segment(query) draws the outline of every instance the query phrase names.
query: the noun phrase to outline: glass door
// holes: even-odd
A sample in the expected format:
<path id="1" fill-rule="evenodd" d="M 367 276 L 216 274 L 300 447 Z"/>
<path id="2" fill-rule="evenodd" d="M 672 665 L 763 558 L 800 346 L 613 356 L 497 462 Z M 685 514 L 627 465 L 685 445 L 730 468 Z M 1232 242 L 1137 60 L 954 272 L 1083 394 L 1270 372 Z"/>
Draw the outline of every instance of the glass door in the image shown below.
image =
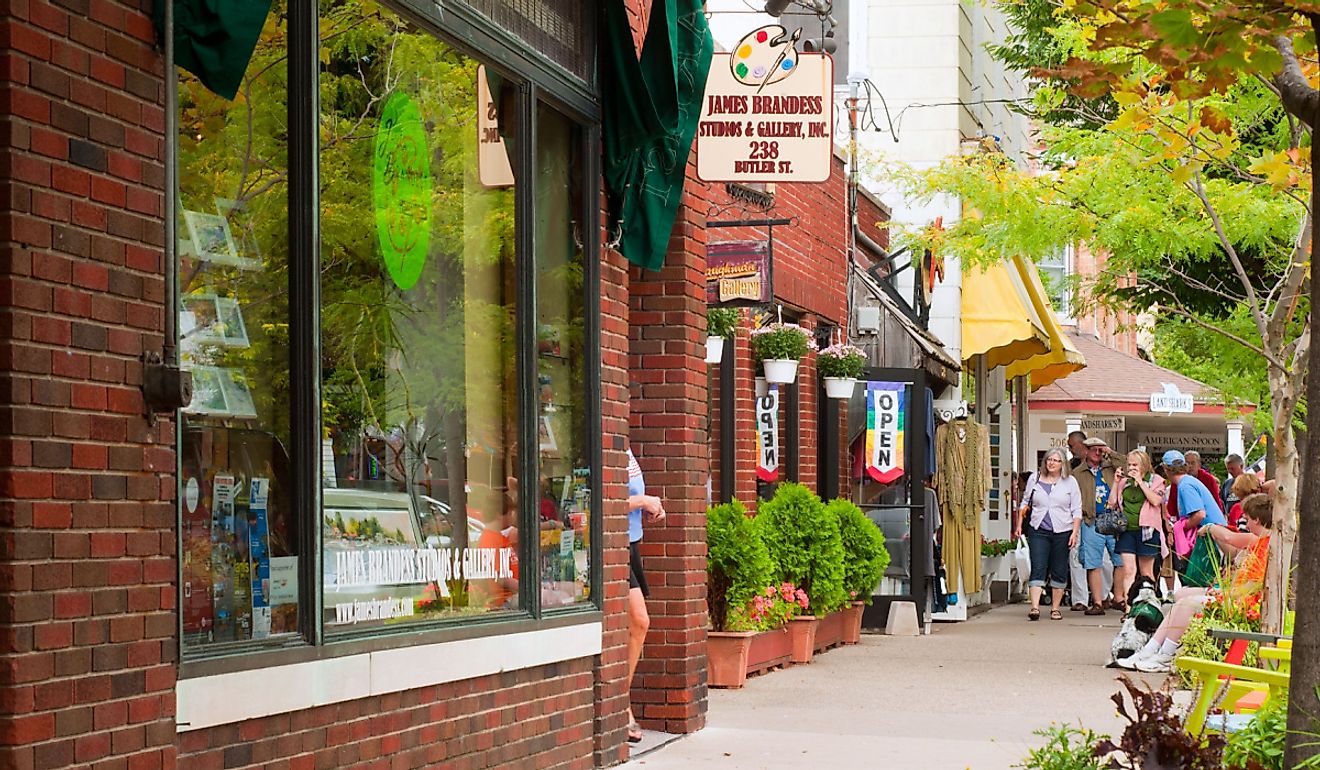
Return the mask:
<path id="1" fill-rule="evenodd" d="M 928 460 L 928 399 L 924 371 L 917 369 L 868 368 L 855 396 L 849 404 L 848 435 L 851 461 L 849 495 L 882 531 L 891 560 L 862 619 L 865 628 L 884 628 L 893 601 L 911 601 L 916 605 L 919 622 L 924 624 L 927 612 L 928 578 L 932 573 L 931 539 L 933 524 L 925 515 L 925 484 L 930 472 Z"/>

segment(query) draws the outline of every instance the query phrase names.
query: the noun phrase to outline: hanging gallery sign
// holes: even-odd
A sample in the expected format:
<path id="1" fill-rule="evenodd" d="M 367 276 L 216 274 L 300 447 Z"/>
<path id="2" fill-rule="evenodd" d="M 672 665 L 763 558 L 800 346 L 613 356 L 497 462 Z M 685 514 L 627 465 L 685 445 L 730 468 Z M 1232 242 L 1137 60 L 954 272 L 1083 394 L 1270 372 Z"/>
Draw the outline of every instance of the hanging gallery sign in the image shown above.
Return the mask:
<path id="1" fill-rule="evenodd" d="M 707 304 L 726 303 L 736 301 L 748 301 L 756 303 L 770 303 L 769 258 L 769 243 L 765 241 L 734 241 L 708 244 L 706 277 L 707 281 Z"/>
<path id="2" fill-rule="evenodd" d="M 491 93 L 488 76 L 484 65 L 479 65 L 477 71 L 478 176 L 483 186 L 491 188 L 513 187 L 515 181 L 508 153 L 499 122 L 499 109 Z"/>
<path id="3" fill-rule="evenodd" d="M 774 482 L 778 477 L 779 459 L 778 422 L 779 400 L 779 390 L 776 386 L 756 398 L 757 461 L 757 476 L 761 481 Z"/>
<path id="4" fill-rule="evenodd" d="M 905 416 L 906 384 L 895 382 L 867 382 L 867 395 L 866 472 L 871 479 L 882 484 L 893 483 L 905 473 Z"/>
<path id="5" fill-rule="evenodd" d="M 796 48 L 802 29 L 791 33 L 774 23 L 757 29 L 742 38 L 730 53 L 714 53 L 696 136 L 697 177 L 706 182 L 825 182 L 830 176 L 833 147 L 833 62 L 829 56 L 818 53 L 800 53 Z"/>

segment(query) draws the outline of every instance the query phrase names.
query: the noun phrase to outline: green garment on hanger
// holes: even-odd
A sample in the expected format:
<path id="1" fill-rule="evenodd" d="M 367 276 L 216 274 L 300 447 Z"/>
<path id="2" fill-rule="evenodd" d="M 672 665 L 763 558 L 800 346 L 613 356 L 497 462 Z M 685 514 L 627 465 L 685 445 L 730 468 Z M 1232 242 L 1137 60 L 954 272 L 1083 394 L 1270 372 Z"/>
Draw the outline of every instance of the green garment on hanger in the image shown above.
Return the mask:
<path id="1" fill-rule="evenodd" d="M 271 6 L 271 0 L 174 0 L 174 53 L 176 65 L 196 76 L 207 89 L 228 100 L 235 98 L 258 41 Z M 164 40 L 165 0 L 156 0 L 153 5 L 152 16 L 158 40 Z"/>
<path id="2" fill-rule="evenodd" d="M 600 42 L 599 70 L 602 90 L 604 169 L 611 235 L 618 237 L 618 250 L 632 263 L 652 270 L 661 268 L 682 196 L 689 154 L 695 135 L 714 47 L 702 3 L 697 0 L 654 0 L 641 57 L 637 56 L 623 0 L 606 0 Z"/>

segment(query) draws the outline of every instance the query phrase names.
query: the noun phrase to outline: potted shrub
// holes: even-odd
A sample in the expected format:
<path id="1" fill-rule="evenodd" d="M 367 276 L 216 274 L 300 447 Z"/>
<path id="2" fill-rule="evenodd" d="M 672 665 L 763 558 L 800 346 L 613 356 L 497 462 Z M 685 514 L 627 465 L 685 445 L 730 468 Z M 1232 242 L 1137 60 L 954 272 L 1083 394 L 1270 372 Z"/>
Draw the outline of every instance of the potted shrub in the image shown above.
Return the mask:
<path id="1" fill-rule="evenodd" d="M 733 337 L 741 317 L 740 311 L 734 308 L 710 308 L 707 316 L 708 328 L 708 335 L 706 343 L 706 363 L 721 363 L 726 338 Z"/>
<path id="2" fill-rule="evenodd" d="M 855 389 L 857 379 L 861 376 L 867 361 L 866 354 L 860 349 L 854 346 L 840 343 L 832 345 L 820 351 L 816 360 L 817 371 L 823 379 L 827 398 L 846 399 L 851 397 Z"/>
<path id="3" fill-rule="evenodd" d="M 761 619 L 752 619 L 747 611 L 753 600 L 772 580 L 773 567 L 766 549 L 742 504 L 735 500 L 710 508 L 707 513 L 708 583 L 707 597 L 708 613 L 712 629 L 708 635 L 709 682 L 711 686 L 740 687 L 745 678 L 752 639 L 757 629 L 754 624 Z M 783 645 L 787 647 L 787 633 Z"/>
<path id="4" fill-rule="evenodd" d="M 808 598 L 810 614 L 791 619 L 789 627 L 794 637 L 793 663 L 810 663 L 819 619 L 847 604 L 847 595 L 843 588 L 844 554 L 837 518 L 827 514 L 822 501 L 804 485 L 789 482 L 780 485 L 773 498 L 761 505 L 754 523 L 774 565 L 776 581 L 791 583 L 804 590 Z"/>
<path id="5" fill-rule="evenodd" d="M 873 593 L 891 560 L 882 531 L 851 501 L 840 498 L 830 502 L 825 508 L 838 519 L 844 556 L 844 569 L 843 586 L 851 601 L 844 611 L 844 643 L 855 644 L 860 641 L 863 608 L 872 602 Z"/>
<path id="6" fill-rule="evenodd" d="M 762 363 L 766 379 L 769 383 L 788 384 L 795 380 L 799 360 L 814 348 L 814 343 L 806 330 L 796 324 L 777 322 L 751 331 L 751 340 L 754 357 Z"/>

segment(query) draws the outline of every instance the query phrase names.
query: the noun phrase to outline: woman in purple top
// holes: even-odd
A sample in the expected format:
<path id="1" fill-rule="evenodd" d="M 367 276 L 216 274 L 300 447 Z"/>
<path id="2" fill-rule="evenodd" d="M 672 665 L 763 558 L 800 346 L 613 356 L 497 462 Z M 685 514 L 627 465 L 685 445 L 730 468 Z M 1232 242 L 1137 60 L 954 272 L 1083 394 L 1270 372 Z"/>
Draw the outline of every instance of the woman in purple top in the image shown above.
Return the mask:
<path id="1" fill-rule="evenodd" d="M 1082 517 L 1080 488 L 1070 473 L 1070 468 L 1062 448 L 1052 448 L 1045 453 L 1039 471 L 1031 476 L 1024 490 L 1022 504 L 1014 521 L 1013 533 L 1015 540 L 1025 528 L 1030 553 L 1031 573 L 1028 581 L 1031 605 L 1028 618 L 1033 621 L 1039 620 L 1041 598 L 1047 583 L 1052 590 L 1050 618 L 1056 620 L 1062 620 L 1060 609 L 1063 594 L 1068 582 L 1069 550 L 1077 544 Z"/>

